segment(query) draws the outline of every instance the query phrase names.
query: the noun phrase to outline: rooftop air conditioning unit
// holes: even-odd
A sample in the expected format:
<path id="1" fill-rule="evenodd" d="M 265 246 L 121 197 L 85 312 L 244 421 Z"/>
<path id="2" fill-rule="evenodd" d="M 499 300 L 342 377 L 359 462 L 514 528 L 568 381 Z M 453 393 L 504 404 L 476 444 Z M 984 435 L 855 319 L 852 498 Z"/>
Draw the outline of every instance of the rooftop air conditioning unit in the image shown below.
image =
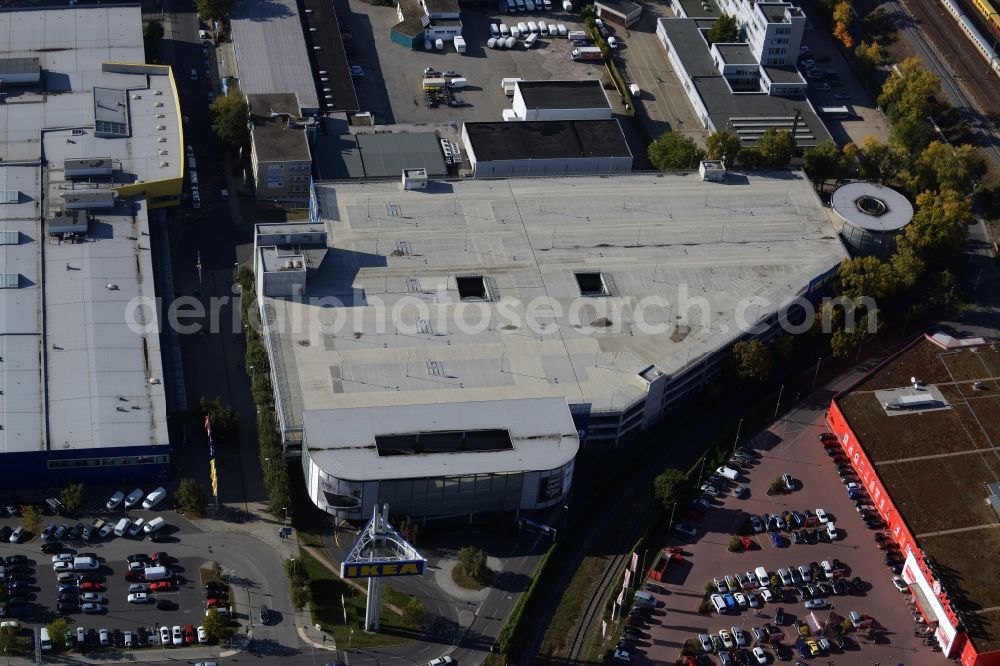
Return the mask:
<path id="1" fill-rule="evenodd" d="M 132 100 L 141 100 L 142 98 L 143 97 L 139 94 L 133 94 L 132 96 Z"/>
<path id="2" fill-rule="evenodd" d="M 320 46 L 317 45 L 313 46 L 313 48 L 315 51 L 323 50 L 322 49 Z"/>
<path id="3" fill-rule="evenodd" d="M 162 91 L 163 90 L 155 90 L 154 93 L 155 96 L 159 96 L 163 94 Z"/>
<path id="4" fill-rule="evenodd" d="M 166 130 L 166 126 L 164 125 L 157 125 L 157 130 L 162 131 Z"/>
<path id="5" fill-rule="evenodd" d="M 315 32 L 318 30 L 314 27 L 310 27 L 309 30 L 311 32 Z"/>
<path id="6" fill-rule="evenodd" d="M 165 168 L 169 166 L 169 162 L 164 161 L 159 163 L 160 168 Z"/>
<path id="7" fill-rule="evenodd" d="M 168 154 L 168 151 L 165 149 L 160 149 L 158 152 L 159 155 L 163 156 Z"/>
<path id="8" fill-rule="evenodd" d="M 159 113 L 154 116 L 158 119 L 162 119 L 165 118 L 165 114 Z"/>
<path id="9" fill-rule="evenodd" d="M 158 143 L 166 143 L 167 141 L 166 137 L 159 137 L 158 139 Z"/>
<path id="10" fill-rule="evenodd" d="M 327 71 L 325 70 L 319 70 L 319 74 L 323 75 L 327 74 Z"/>
<path id="11" fill-rule="evenodd" d="M 163 107 L 163 103 L 161 102 L 156 102 L 155 106 L 156 108 L 160 108 Z"/>

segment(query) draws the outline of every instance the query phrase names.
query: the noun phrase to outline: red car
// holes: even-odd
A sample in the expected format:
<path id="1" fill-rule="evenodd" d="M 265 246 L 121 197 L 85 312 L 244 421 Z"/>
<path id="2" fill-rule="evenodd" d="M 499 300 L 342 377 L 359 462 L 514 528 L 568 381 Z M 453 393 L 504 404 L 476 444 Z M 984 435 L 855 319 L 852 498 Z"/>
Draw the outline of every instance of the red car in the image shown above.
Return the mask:
<path id="1" fill-rule="evenodd" d="M 161 590 L 169 590 L 171 586 L 170 581 L 156 581 L 149 584 L 150 590 L 154 591 Z"/>
<path id="2" fill-rule="evenodd" d="M 99 591 L 104 587 L 100 584 L 95 582 L 84 582 L 79 585 L 80 591 Z"/>
<path id="3" fill-rule="evenodd" d="M 207 608 L 224 606 L 226 603 L 225 599 L 217 598 L 210 598 L 205 600 L 205 607 Z"/>
<path id="4" fill-rule="evenodd" d="M 191 644 L 195 643 L 197 639 L 194 627 L 191 625 L 186 625 L 184 628 L 184 640 L 186 644 Z"/>
<path id="5" fill-rule="evenodd" d="M 130 572 L 125 574 L 125 580 L 129 582 L 144 582 L 145 578 L 144 573 L 140 572 Z"/>

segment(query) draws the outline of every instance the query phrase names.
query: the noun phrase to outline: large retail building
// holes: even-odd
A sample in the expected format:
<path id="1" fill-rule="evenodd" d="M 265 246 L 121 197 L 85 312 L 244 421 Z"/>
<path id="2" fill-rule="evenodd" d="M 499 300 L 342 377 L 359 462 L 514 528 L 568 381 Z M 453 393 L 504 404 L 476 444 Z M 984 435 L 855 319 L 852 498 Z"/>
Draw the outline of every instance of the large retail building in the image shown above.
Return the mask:
<path id="1" fill-rule="evenodd" d="M 902 575 L 919 610 L 945 655 L 967 666 L 995 666 L 1000 663 L 1000 591 L 995 583 L 1000 559 L 1000 454 L 1000 346 L 981 339 L 958 340 L 943 334 L 920 337 L 832 401 L 827 419 L 905 558 Z"/>
<path id="2" fill-rule="evenodd" d="M 793 299 L 814 294 L 846 256 L 827 212 L 802 173 L 732 174 L 721 182 L 706 182 L 698 175 L 638 175 L 469 180 L 424 180 L 416 169 L 403 181 L 316 183 L 310 223 L 257 225 L 254 268 L 280 428 L 290 456 L 300 452 L 311 496 L 322 509 L 360 521 L 376 501 L 416 516 L 460 515 L 494 509 L 532 510 L 556 504 L 569 489 L 577 446 L 612 446 L 656 422 L 686 395 L 712 381 L 724 369 L 729 345 L 740 337 L 776 335 L 778 317 L 800 307 Z"/>

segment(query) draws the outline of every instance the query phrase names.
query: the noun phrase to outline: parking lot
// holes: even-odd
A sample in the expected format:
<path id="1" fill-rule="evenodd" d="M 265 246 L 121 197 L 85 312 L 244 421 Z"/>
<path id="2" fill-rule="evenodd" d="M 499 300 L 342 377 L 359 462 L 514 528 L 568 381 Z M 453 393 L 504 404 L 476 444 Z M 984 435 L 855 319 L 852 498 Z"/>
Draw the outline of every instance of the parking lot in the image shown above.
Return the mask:
<path id="1" fill-rule="evenodd" d="M 413 51 L 389 40 L 390 28 L 398 22 L 394 7 L 373 6 L 359 0 L 349 0 L 349 13 L 340 15 L 352 31 L 353 53 L 351 62 L 362 66 L 366 75 L 355 80 L 361 108 L 374 114 L 376 123 L 435 123 L 473 121 L 500 121 L 502 110 L 511 106 L 500 85 L 501 78 L 514 77 L 536 80 L 599 78 L 606 73 L 599 64 L 572 61 L 570 54 L 574 48 L 565 37 L 541 38 L 529 50 L 521 39 L 513 49 L 489 49 L 490 23 L 513 25 L 531 20 L 565 25 L 568 30 L 583 30 L 579 15 L 557 10 L 507 15 L 484 11 L 477 7 L 462 7 L 463 36 L 468 44 L 466 54 L 458 54 L 449 42 L 443 51 Z M 441 72 L 454 70 L 469 83 L 458 95 L 471 106 L 452 109 L 444 105 L 434 108 L 427 107 L 422 89 L 423 71 L 427 66 Z M 616 105 L 618 96 L 612 92 L 608 97 Z"/>
<path id="2" fill-rule="evenodd" d="M 873 530 L 866 526 L 848 495 L 833 460 L 817 437 L 825 430 L 821 407 L 795 412 L 744 444 L 761 456 L 753 465 L 740 465 L 740 473 L 724 495 L 711 501 L 707 510 L 691 511 L 678 507 L 678 520 L 697 531 L 696 540 L 672 540 L 681 558 L 672 560 L 661 581 L 662 591 L 652 593 L 664 606 L 639 625 L 632 661 L 643 664 L 675 662 L 686 642 L 695 646 L 701 633 L 722 644 L 720 630 L 727 630 L 731 641 L 734 627 L 741 629 L 747 640 L 746 662 L 757 663 L 748 648 L 763 644 L 765 664 L 774 662 L 779 653 L 765 641 L 756 644 L 753 628 L 776 624 L 775 614 L 779 606 L 785 615 L 773 639 L 792 649 L 781 655 L 799 660 L 797 620 L 808 627 L 814 638 L 833 613 L 847 620 L 852 612 L 871 618 L 874 633 L 849 630 L 843 649 L 834 640 L 834 632 L 829 632 L 830 647 L 819 655 L 826 664 L 847 664 L 862 659 L 869 663 L 922 663 L 931 658 L 931 650 L 917 633 L 923 629 L 913 621 L 908 595 L 896 589 Z M 819 539 L 826 526 L 815 519 L 811 537 L 797 544 L 792 531 L 779 528 L 776 546 L 767 532 L 749 533 L 749 551 L 729 552 L 731 537 L 752 517 L 796 511 L 805 516 L 821 508 L 836 525 L 836 539 Z M 799 573 L 793 585 L 769 584 L 773 601 L 765 601 L 758 587 L 738 581 L 761 566 L 770 574 L 801 566 L 812 574 L 817 610 L 806 609 L 800 588 L 806 586 Z M 714 578 L 725 588 L 727 575 L 746 596 L 729 612 L 698 612 L 708 589 L 716 594 Z M 842 567 L 833 580 L 842 580 L 840 593 L 818 588 L 818 581 L 831 582 L 810 564 L 826 561 L 836 568 L 838 559 Z M 785 473 L 793 476 L 795 491 L 768 496 L 768 487 Z M 712 655 L 698 658 L 704 663 L 720 663 L 717 647 Z M 742 498 L 733 496 L 736 485 L 747 489 Z M 853 579 L 860 578 L 860 589 L 849 589 Z"/>
<path id="3" fill-rule="evenodd" d="M 66 617 L 71 629 L 136 631 L 141 627 L 155 630 L 161 626 L 190 625 L 196 628 L 205 621 L 205 599 L 199 571 L 208 561 L 188 548 L 181 549 L 179 544 L 188 524 L 164 503 L 155 510 L 102 511 L 100 517 L 112 524 L 124 515 L 133 520 L 141 517 L 147 522 L 160 515 L 174 524 L 163 529 L 170 534 L 155 544 L 145 535 L 119 537 L 112 533 L 103 539 L 95 534 L 89 542 L 65 537 L 58 542 L 35 536 L 19 544 L 0 542 L 0 557 L 25 556 L 27 567 L 22 564 L 7 568 L 7 579 L 19 579 L 17 596 L 26 596 L 28 603 L 16 618 L 24 629 L 45 626 L 57 617 Z M 72 581 L 59 582 L 52 558 L 60 553 L 69 553 L 77 557 L 95 555 L 100 565 L 97 570 L 63 574 L 67 579 L 74 575 L 86 575 L 85 584 L 74 590 Z M 143 565 L 136 565 L 137 572 L 128 581 L 129 565 L 127 559 L 130 555 L 151 555 L 164 552 L 169 556 L 164 561 L 173 575 L 163 581 L 144 581 Z M 78 522 L 87 525 L 96 517 L 92 512 L 73 519 L 57 516 L 42 516 L 40 532 L 49 524 L 74 526 Z M 130 585 L 142 585 L 149 598 L 148 603 L 129 603 Z M 92 600 L 86 594 L 96 594 L 97 612 L 83 613 L 79 604 Z M 16 516 L 0 519 L 0 525 L 14 529 L 21 523 Z M 51 639 L 61 646 L 62 636 Z M 69 585 L 64 592 L 60 593 L 60 585 Z M 154 566 L 160 563 L 149 561 L 145 566 Z M 43 545 L 50 552 L 42 552 Z M 64 604 L 60 612 L 58 604 Z"/>

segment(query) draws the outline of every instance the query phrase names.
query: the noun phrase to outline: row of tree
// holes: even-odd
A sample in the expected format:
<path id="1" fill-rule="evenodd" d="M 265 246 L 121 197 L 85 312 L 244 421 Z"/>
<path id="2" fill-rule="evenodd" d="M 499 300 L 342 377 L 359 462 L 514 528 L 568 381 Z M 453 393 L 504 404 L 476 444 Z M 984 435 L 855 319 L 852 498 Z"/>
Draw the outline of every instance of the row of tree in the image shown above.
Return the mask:
<path id="1" fill-rule="evenodd" d="M 769 128 L 757 140 L 756 146 L 742 146 L 740 138 L 733 132 L 718 130 L 709 135 L 704 150 L 692 139 L 677 132 L 666 132 L 648 146 L 647 154 L 651 164 L 660 171 L 688 171 L 696 169 L 702 159 L 723 160 L 729 168 L 740 165 L 750 169 L 771 168 L 784 168 L 789 165 L 795 150 L 795 143 L 791 132 Z"/>

